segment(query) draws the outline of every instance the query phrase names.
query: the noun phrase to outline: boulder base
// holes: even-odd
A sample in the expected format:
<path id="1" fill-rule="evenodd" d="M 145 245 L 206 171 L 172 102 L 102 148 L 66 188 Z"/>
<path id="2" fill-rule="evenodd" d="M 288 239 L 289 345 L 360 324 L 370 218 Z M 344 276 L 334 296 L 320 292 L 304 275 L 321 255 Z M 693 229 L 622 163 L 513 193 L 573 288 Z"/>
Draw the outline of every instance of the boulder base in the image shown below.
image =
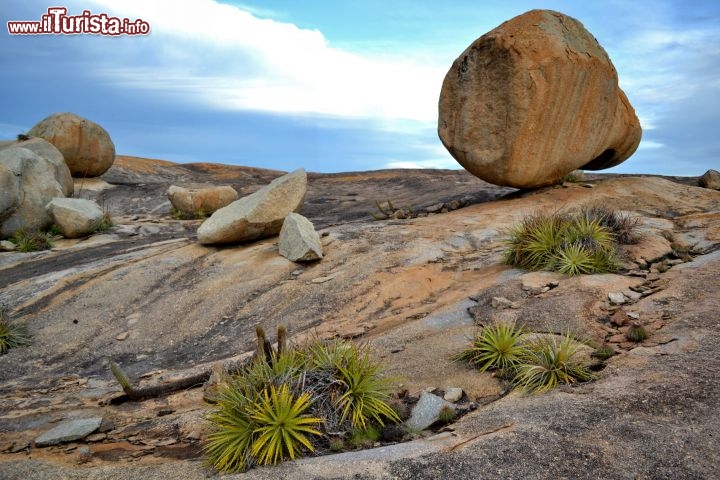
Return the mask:
<path id="1" fill-rule="evenodd" d="M 575 169 L 599 170 L 618 165 L 632 155 L 639 145 L 642 130 L 633 108 L 618 85 L 617 74 L 606 52 L 579 21 L 557 12 L 546 10 L 534 10 L 509 20 L 476 40 L 456 59 L 445 77 L 440 95 L 438 132 L 441 140 L 453 157 L 473 175 L 494 184 L 522 188 L 538 187 L 553 184 Z"/>

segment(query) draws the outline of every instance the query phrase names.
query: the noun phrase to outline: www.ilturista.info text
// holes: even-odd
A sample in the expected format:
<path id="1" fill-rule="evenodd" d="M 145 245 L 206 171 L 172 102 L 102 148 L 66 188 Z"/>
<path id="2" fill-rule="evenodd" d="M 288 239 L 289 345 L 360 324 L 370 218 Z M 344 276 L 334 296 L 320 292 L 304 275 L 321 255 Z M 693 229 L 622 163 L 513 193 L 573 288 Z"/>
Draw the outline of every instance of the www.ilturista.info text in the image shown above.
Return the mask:
<path id="1" fill-rule="evenodd" d="M 141 19 L 131 21 L 126 18 L 110 17 L 106 13 L 92 14 L 89 10 L 85 10 L 79 15 L 67 15 L 67 7 L 51 7 L 47 9 L 47 13 L 42 15 L 40 21 L 7 21 L 8 32 L 13 35 L 67 34 L 90 34 L 116 36 L 121 35 L 147 35 L 150 31 L 150 25 Z"/>

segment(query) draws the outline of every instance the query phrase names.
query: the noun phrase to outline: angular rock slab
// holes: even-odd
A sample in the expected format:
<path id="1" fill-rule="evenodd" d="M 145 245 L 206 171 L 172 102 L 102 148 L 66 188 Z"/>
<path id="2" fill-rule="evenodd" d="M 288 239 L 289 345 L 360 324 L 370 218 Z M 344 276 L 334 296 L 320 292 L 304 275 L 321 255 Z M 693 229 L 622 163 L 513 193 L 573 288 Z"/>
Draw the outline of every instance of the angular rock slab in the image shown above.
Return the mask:
<path id="1" fill-rule="evenodd" d="M 96 231 L 103 221 L 104 213 L 101 207 L 93 201 L 85 199 L 69 198 L 54 198 L 46 207 L 47 212 L 50 214 L 55 224 L 59 229 L 63 236 L 67 238 L 78 238 L 89 235 Z"/>
<path id="2" fill-rule="evenodd" d="M 532 10 L 505 22 L 472 43 L 455 61 L 445 77 L 439 99 L 438 135 L 451 155 L 472 174 L 493 184 L 522 188 L 550 185 L 575 169 L 598 170 L 618 165 L 633 154 L 640 142 L 641 128 L 633 108 L 618 84 L 617 73 L 606 52 L 580 22 L 568 16 L 550 10 Z"/>
<path id="3" fill-rule="evenodd" d="M 46 432 L 42 434 L 35 439 L 35 446 L 40 447 L 55 445 L 81 439 L 92 433 L 99 428 L 102 422 L 102 417 L 94 417 L 92 418 L 72 420 L 63 422 Z"/>
<path id="4" fill-rule="evenodd" d="M 429 427 L 434 423 L 439 420 L 440 411 L 445 407 L 456 408 L 453 404 L 436 395 L 424 391 L 417 403 L 412 410 L 410 418 L 406 421 L 406 425 L 410 430 L 419 431 L 423 430 Z"/>
<path id="5" fill-rule="evenodd" d="M 252 194 L 235 201 L 225 207 L 218 210 L 199 226 L 197 233 L 199 242 L 205 245 L 224 244 L 245 242 L 278 234 L 287 215 L 298 210 L 302 206 L 307 188 L 307 175 L 304 169 L 299 169 L 274 180 L 269 184 Z"/>
<path id="6" fill-rule="evenodd" d="M 62 154 L 73 176 L 82 177 L 93 177 L 100 176 L 113 165 L 115 157 L 115 147 L 107 131 L 99 125 L 89 120 L 72 113 L 54 113 L 37 124 L 28 132 L 29 136 L 42 138 L 53 144 Z"/>
<path id="7" fill-rule="evenodd" d="M 199 188 L 187 188 L 173 185 L 168 188 L 167 194 L 168 198 L 175 209 L 185 214 L 194 214 L 201 213 L 206 215 L 211 214 L 238 199 L 238 194 L 236 190 L 230 186 L 218 186 Z"/>
<path id="8" fill-rule="evenodd" d="M 296 213 L 290 213 L 285 219 L 282 226 L 279 237 L 279 253 L 284 257 L 291 261 L 298 262 L 306 262 L 320 260 L 323 256 L 322 246 L 319 234 L 315 230 L 313 225 L 308 219 L 301 215 Z"/>

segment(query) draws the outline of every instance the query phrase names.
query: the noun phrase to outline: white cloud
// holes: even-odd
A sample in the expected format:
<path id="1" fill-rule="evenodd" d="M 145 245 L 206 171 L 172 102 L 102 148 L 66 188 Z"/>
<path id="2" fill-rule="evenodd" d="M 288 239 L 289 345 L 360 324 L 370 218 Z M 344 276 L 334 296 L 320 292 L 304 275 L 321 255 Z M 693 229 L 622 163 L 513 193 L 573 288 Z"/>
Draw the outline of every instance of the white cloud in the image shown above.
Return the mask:
<path id="1" fill-rule="evenodd" d="M 321 32 L 270 19 L 262 19 L 240 8 L 210 0 L 127 0 L 120 2 L 109 0 L 93 0 L 104 12 L 132 19 L 141 18 L 151 25 L 151 34 L 137 51 L 126 51 L 127 63 L 104 68 L 102 74 L 124 85 L 184 96 L 220 109 L 254 110 L 283 113 L 304 113 L 357 118 L 408 119 L 434 123 L 437 116 L 437 100 L 447 65 L 429 65 L 418 58 L 358 54 L 333 47 Z M 151 65 L 139 66 L 149 55 L 157 60 Z M 140 59 L 133 64 L 134 54 Z"/>

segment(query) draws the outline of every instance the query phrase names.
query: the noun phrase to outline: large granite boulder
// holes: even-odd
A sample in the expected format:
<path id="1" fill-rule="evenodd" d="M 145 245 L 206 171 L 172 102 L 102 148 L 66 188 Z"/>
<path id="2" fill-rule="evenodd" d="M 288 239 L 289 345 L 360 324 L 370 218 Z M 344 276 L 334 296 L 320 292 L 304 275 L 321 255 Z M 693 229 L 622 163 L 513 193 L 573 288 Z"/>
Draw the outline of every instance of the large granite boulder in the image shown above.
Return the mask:
<path id="1" fill-rule="evenodd" d="M 40 137 L 55 145 L 62 154 L 73 176 L 78 177 L 93 177 L 100 176 L 112 166 L 115 158 L 115 146 L 106 130 L 98 124 L 72 113 L 54 113 L 34 126 L 27 134 L 32 137 Z"/>
<path id="2" fill-rule="evenodd" d="M 188 215 L 205 216 L 213 213 L 217 210 L 226 206 L 238 199 L 238 194 L 236 190 L 230 186 L 218 186 L 198 188 L 187 188 L 173 185 L 168 188 L 167 195 L 172 205 L 175 209 L 183 214 Z"/>
<path id="3" fill-rule="evenodd" d="M 46 209 L 51 216 L 55 225 L 58 227 L 62 235 L 67 238 L 78 238 L 90 235 L 98 229 L 103 221 L 104 213 L 101 207 L 93 201 L 85 199 L 71 198 L 54 198 L 47 204 Z"/>
<path id="4" fill-rule="evenodd" d="M 617 73 L 607 53 L 579 21 L 557 12 L 546 10 L 532 10 L 508 21 L 474 41 L 454 62 L 443 82 L 439 103 L 438 136 L 454 158 L 473 175 L 494 184 L 522 188 L 550 185 L 575 169 L 598 170 L 618 165 L 633 154 L 640 142 L 641 128 L 633 108 L 618 84 Z"/>
<path id="5" fill-rule="evenodd" d="M 63 184 L 65 177 L 65 172 L 58 175 L 58 171 L 63 171 L 56 163 L 32 150 L 16 145 L 11 145 L 0 149 L 0 239 L 11 237 L 20 230 L 31 231 L 44 229 L 52 225 L 52 219 L 45 209 L 46 204 L 56 197 L 63 197 L 68 189 Z"/>
<path id="6" fill-rule="evenodd" d="M 269 184 L 252 194 L 235 201 L 227 206 L 216 211 L 198 229 L 198 239 L 201 244 L 225 244 L 249 241 L 278 234 L 287 215 L 292 212 L 296 211 L 302 206 L 307 188 L 307 176 L 304 169 L 299 169 L 274 180 Z"/>

